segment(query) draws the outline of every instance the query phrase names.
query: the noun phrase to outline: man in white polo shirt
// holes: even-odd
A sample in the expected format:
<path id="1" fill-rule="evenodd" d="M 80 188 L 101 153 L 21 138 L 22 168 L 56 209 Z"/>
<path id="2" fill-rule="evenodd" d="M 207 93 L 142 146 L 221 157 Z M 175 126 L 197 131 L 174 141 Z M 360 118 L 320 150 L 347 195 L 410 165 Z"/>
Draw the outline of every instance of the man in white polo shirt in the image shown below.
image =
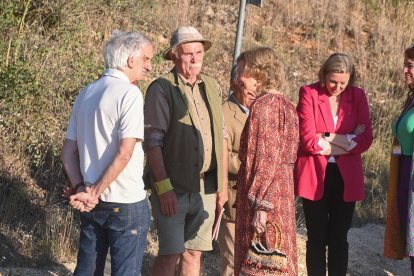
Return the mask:
<path id="1" fill-rule="evenodd" d="M 126 33 L 116 30 L 106 44 L 103 51 L 106 67 L 103 77 L 89 85 L 78 96 L 73 107 L 62 152 L 64 167 L 77 193 L 70 197 L 70 204 L 75 208 L 81 210 L 81 232 L 77 266 L 73 275 L 103 275 L 105 259 L 109 246 L 111 255 L 112 275 L 140 275 L 143 254 L 150 222 L 150 212 L 142 179 L 144 155 L 141 144 L 144 136 L 143 101 L 141 91 L 131 83 L 145 78 L 146 72 L 152 69 L 150 61 L 153 56 L 153 50 L 150 40 L 138 31 Z"/>

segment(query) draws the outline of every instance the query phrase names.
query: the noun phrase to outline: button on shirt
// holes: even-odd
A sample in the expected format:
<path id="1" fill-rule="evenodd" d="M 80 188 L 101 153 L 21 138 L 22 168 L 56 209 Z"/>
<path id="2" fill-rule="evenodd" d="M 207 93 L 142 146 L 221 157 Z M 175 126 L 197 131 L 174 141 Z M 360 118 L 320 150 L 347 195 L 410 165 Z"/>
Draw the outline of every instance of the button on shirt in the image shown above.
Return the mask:
<path id="1" fill-rule="evenodd" d="M 215 157 L 213 161 L 213 141 L 211 124 L 209 108 L 209 104 L 207 100 L 206 94 L 204 90 L 204 84 L 199 74 L 194 86 L 183 77 L 179 74 L 178 74 L 182 83 L 186 89 L 186 94 L 190 102 L 191 109 L 193 110 L 194 117 L 195 117 L 193 121 L 197 130 L 199 141 L 199 146 L 200 158 L 200 164 L 204 164 L 201 170 L 202 173 L 208 171 L 216 166 Z"/>
<path id="2" fill-rule="evenodd" d="M 209 171 L 217 166 L 214 150 L 213 132 L 211 120 L 211 113 L 205 90 L 205 87 L 200 75 L 197 75 L 196 83 L 193 85 L 182 76 L 179 74 L 179 81 L 185 86 L 185 93 L 189 100 L 189 104 L 193 115 L 193 122 L 198 134 L 199 146 L 199 155 L 200 164 L 202 164 L 200 174 Z M 168 114 L 169 107 L 162 87 L 159 83 L 155 83 L 148 89 L 151 89 L 151 93 L 147 93 L 146 102 L 153 107 L 158 107 L 158 109 L 152 111 L 158 114 L 150 118 L 146 118 L 147 122 L 145 126 L 146 130 L 144 146 L 145 151 L 147 151 L 151 148 L 157 146 L 162 146 L 162 140 L 165 134 L 168 130 L 168 126 L 169 118 Z M 227 139 L 228 135 L 223 125 L 223 138 Z M 157 104 L 152 103 L 157 102 Z"/>
<path id="3" fill-rule="evenodd" d="M 114 159 L 117 153 L 120 141 L 124 138 L 135 138 L 142 143 L 144 136 L 143 99 L 141 91 L 135 86 L 131 84 L 127 76 L 121 71 L 114 69 L 107 69 L 101 78 L 87 86 L 78 96 L 74 104 L 67 131 L 66 138 L 77 142 L 79 153 L 81 171 L 84 181 L 87 186 L 94 184 L 108 166 Z M 136 145 L 129 163 L 120 174 L 101 195 L 100 199 L 107 202 L 132 203 L 145 199 L 146 195 L 142 178 L 144 155 L 141 145 Z"/>

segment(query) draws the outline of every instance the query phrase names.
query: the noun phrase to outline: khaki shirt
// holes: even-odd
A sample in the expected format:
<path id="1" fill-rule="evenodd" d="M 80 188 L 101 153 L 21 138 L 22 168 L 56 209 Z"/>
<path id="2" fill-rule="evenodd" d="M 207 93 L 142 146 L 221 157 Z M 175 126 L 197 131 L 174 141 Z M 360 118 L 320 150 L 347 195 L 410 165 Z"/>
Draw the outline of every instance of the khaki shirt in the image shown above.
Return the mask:
<path id="1" fill-rule="evenodd" d="M 229 135 L 227 146 L 228 146 L 228 155 L 229 153 L 228 162 L 228 200 L 224 206 L 225 209 L 223 217 L 225 220 L 235 221 L 236 217 L 236 209 L 232 207 L 233 203 L 235 202 L 237 191 L 232 188 L 237 182 L 239 168 L 241 163 L 238 157 L 239 151 L 241 134 L 245 125 L 248 115 L 245 113 L 247 108 L 243 109 L 241 105 L 240 106 L 233 94 L 231 95 L 227 101 L 223 103 L 223 108 L 224 120 L 227 127 L 227 131 Z"/>
<path id="2" fill-rule="evenodd" d="M 190 107 L 194 118 L 193 122 L 198 134 L 199 142 L 200 164 L 203 164 L 200 173 L 204 173 L 213 169 L 217 166 L 214 151 L 214 144 L 212 132 L 211 113 L 204 88 L 204 84 L 200 75 L 197 75 L 197 79 L 194 86 L 182 76 L 178 74 L 186 89 L 186 94 L 189 100 Z M 162 86 L 158 83 L 154 83 L 150 88 L 152 93 L 148 93 L 146 97 L 146 104 L 154 108 L 153 112 L 154 116 L 146 117 L 144 147 L 146 151 L 155 146 L 162 146 L 162 142 L 157 142 L 162 140 L 163 135 L 168 132 L 169 120 L 169 107 Z M 225 125 L 223 125 L 223 138 L 227 140 L 228 136 Z"/>

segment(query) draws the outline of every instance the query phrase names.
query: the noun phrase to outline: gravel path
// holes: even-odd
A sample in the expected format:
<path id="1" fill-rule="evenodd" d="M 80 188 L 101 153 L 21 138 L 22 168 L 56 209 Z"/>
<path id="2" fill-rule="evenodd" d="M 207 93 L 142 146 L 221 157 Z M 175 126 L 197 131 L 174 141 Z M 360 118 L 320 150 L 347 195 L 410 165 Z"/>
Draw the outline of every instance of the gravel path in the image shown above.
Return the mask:
<path id="1" fill-rule="evenodd" d="M 361 228 L 352 228 L 348 234 L 350 246 L 348 276 L 410 276 L 410 264 L 408 259 L 401 261 L 393 261 L 386 258 L 382 255 L 383 249 L 383 242 L 385 225 L 369 224 Z M 48 268 L 37 269 L 17 268 L 0 268 L 0 276 L 72 276 L 76 263 L 72 262 Z M 203 276 L 219 276 L 219 258 L 218 245 L 214 244 L 214 250 L 205 254 L 203 258 Z M 148 237 L 146 252 L 144 257 L 142 270 L 143 276 L 149 276 L 158 248 L 158 244 L 156 240 L 156 236 L 151 232 Z M 306 229 L 298 229 L 297 246 L 298 244 L 299 275 L 307 275 L 305 263 Z"/>

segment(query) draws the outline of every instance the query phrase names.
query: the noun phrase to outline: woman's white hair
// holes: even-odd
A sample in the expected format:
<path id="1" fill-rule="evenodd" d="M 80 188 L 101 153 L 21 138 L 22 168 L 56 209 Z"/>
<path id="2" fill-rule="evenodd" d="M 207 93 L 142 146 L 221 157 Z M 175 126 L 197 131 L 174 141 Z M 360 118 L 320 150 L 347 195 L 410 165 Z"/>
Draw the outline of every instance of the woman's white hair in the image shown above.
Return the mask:
<path id="1" fill-rule="evenodd" d="M 115 69 L 122 70 L 128 65 L 127 63 L 128 59 L 131 55 L 136 57 L 140 55 L 142 48 L 151 43 L 150 39 L 139 31 L 134 31 L 126 33 L 119 30 L 114 30 L 111 36 L 104 47 L 103 52 L 105 63 L 106 68 L 110 68 Z"/>

